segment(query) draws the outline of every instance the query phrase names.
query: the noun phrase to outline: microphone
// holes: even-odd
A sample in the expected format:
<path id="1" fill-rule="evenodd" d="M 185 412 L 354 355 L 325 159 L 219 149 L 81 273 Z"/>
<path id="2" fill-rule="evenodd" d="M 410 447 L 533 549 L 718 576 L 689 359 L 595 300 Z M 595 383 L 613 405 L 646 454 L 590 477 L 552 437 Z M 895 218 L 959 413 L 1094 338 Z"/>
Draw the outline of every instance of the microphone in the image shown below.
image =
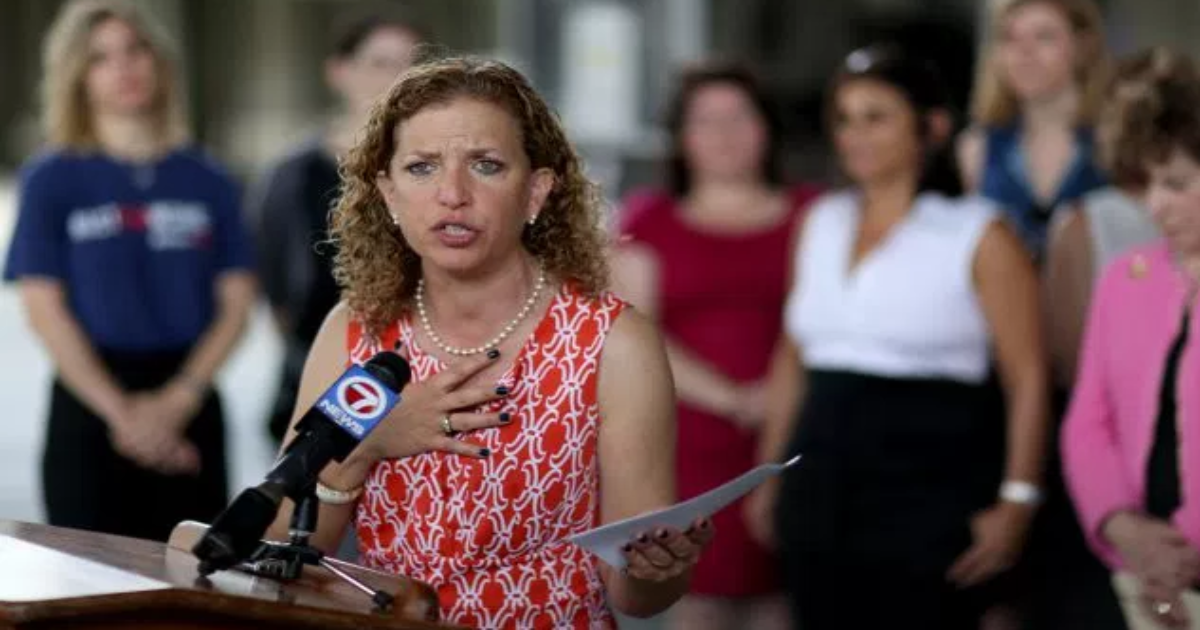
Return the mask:
<path id="1" fill-rule="evenodd" d="M 392 352 L 380 352 L 362 366 L 352 366 L 323 393 L 296 425 L 297 435 L 258 486 L 247 488 L 220 514 L 192 551 L 200 561 L 199 572 L 204 575 L 229 568 L 251 556 L 274 519 L 284 498 L 290 498 L 298 504 L 313 493 L 319 473 L 332 461 L 342 462 L 400 401 L 399 393 L 411 378 L 410 366 L 402 357 Z"/>

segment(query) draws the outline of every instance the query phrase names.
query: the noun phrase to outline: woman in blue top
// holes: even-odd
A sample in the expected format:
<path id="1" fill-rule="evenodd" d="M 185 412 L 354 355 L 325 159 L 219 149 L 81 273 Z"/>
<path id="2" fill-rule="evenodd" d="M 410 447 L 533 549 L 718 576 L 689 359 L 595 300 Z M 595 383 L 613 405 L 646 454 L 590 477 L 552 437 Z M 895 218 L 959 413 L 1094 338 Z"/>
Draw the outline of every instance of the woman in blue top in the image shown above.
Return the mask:
<path id="1" fill-rule="evenodd" d="M 1040 260 L 1044 250 L 1047 230 L 1053 209 L 1075 200 L 1106 182 L 1094 161 L 1092 127 L 1103 98 L 1107 67 L 1100 12 L 1093 0 L 1003 0 L 993 3 L 990 37 L 983 50 L 973 97 L 974 126 L 960 137 L 958 156 L 962 175 L 967 187 L 1001 204 L 1032 255 Z"/>
<path id="2" fill-rule="evenodd" d="M 17 223 L 3 277 L 18 284 L 28 319 L 50 354 L 56 370 L 43 465 L 44 495 L 50 524 L 163 540 L 181 519 L 212 519 L 226 502 L 223 414 L 211 381 L 241 334 L 255 293 L 250 245 L 240 219 L 238 193 L 230 177 L 189 144 L 182 98 L 169 44 L 156 25 L 128 5 L 101 0 L 82 0 L 67 4 L 48 35 L 45 52 L 44 122 L 52 147 L 21 169 Z"/>

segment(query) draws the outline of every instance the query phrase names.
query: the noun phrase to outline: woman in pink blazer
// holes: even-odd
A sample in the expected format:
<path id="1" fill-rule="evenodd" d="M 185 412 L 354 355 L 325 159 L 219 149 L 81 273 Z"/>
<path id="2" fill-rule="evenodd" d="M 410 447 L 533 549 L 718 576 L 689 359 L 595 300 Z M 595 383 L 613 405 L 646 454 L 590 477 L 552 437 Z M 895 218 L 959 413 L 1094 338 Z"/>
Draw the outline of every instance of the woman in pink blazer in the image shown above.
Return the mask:
<path id="1" fill-rule="evenodd" d="M 1141 136 L 1149 180 L 1146 205 L 1166 238 L 1123 254 L 1107 267 L 1095 290 L 1082 348 L 1081 364 L 1063 435 L 1065 475 L 1085 532 L 1093 548 L 1115 573 L 1114 580 L 1130 628 L 1200 628 L 1200 423 L 1200 320 L 1196 288 L 1200 285 L 1200 81 L 1186 64 L 1166 64 L 1146 84 L 1142 96 L 1127 103 L 1126 120 Z"/>

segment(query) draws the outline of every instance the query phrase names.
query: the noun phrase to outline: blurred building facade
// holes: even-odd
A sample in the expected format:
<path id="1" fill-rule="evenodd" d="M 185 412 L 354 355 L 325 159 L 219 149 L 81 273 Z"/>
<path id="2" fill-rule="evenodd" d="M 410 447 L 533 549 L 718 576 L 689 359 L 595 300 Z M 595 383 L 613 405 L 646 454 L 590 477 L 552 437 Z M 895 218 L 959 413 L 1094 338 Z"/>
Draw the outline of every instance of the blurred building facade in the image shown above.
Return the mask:
<path id="1" fill-rule="evenodd" d="M 754 62 L 772 88 L 786 121 L 794 174 L 822 177 L 821 109 L 824 81 L 840 58 L 853 47 L 884 38 L 907 43 L 938 61 L 964 105 L 974 65 L 974 47 L 986 8 L 985 0 L 522 0 L 135 0 L 162 18 L 181 41 L 198 140 L 243 176 L 253 176 L 274 156 L 315 128 L 332 103 L 322 81 L 321 64 L 330 44 L 332 26 L 358 14 L 382 11 L 412 19 L 444 51 L 494 55 L 523 69 L 561 111 L 586 154 L 596 176 L 612 188 L 622 189 L 654 178 L 650 164 L 664 148 L 656 123 L 676 68 L 687 61 L 710 53 Z M 36 118 L 41 39 L 63 0 L 0 0 L 0 168 L 12 168 L 37 148 L 40 136 Z M 1120 53 L 1152 42 L 1200 53 L 1200 4 L 1194 0 L 1105 0 L 1113 47 Z"/>

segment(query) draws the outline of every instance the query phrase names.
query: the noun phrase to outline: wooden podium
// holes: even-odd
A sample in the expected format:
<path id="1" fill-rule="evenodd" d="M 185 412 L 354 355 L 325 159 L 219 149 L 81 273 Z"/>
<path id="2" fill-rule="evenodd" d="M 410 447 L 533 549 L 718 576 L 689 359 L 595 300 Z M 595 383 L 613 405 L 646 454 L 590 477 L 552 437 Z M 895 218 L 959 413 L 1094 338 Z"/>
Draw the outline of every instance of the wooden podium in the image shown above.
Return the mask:
<path id="1" fill-rule="evenodd" d="M 395 605 L 390 613 L 372 612 L 370 598 L 319 567 L 306 567 L 302 578 L 289 584 L 228 570 L 205 578 L 198 577 L 195 558 L 189 552 L 150 541 L 38 525 L 0 521 L 0 628 L 87 628 L 189 629 L 216 628 L 369 628 L 415 630 L 445 628 L 434 623 L 438 611 L 435 594 L 426 584 L 364 569 L 348 571 L 361 581 L 395 595 Z"/>

